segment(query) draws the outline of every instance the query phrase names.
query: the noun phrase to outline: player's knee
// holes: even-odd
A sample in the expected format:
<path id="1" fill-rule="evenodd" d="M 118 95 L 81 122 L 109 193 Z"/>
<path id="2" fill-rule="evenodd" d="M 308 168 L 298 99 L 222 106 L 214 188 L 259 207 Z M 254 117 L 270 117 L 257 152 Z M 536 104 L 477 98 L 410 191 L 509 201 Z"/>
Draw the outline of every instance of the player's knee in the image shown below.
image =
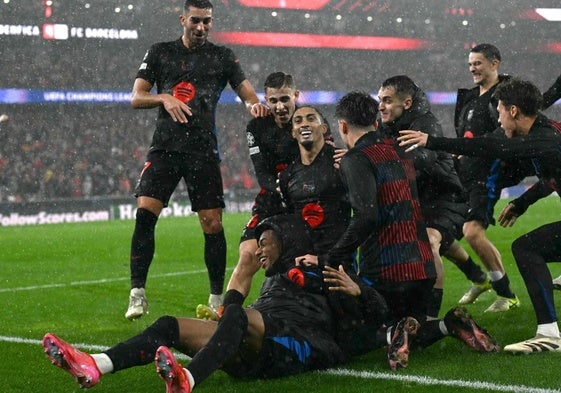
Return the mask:
<path id="1" fill-rule="evenodd" d="M 179 324 L 176 317 L 166 315 L 159 318 L 150 326 L 146 329 L 152 331 L 152 334 L 168 346 L 172 346 L 178 341 L 179 337 Z"/>
<path id="2" fill-rule="evenodd" d="M 480 237 L 484 236 L 485 230 L 479 225 L 472 224 L 470 223 L 466 223 L 463 228 L 463 233 L 466 240 L 467 242 L 471 244 L 472 242 L 477 241 Z"/>

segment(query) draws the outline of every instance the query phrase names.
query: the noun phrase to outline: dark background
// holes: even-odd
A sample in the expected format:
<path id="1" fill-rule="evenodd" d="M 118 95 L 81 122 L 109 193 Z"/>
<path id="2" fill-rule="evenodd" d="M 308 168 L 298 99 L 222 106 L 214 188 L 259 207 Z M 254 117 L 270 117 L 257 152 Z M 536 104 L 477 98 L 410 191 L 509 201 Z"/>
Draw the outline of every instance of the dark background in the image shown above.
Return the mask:
<path id="1" fill-rule="evenodd" d="M 13 1 L 0 5 L 0 112 L 10 115 L 10 121 L 0 124 L 0 201 L 11 201 L 130 194 L 151 138 L 156 110 L 133 111 L 127 102 L 98 104 L 85 102 L 64 104 L 24 103 L 14 104 L 2 99 L 7 89 L 42 90 L 116 91 L 129 93 L 144 53 L 153 42 L 175 40 L 182 32 L 179 20 L 183 1 L 62 0 L 50 2 L 37 0 Z M 209 40 L 230 46 L 238 56 L 249 79 L 260 93 L 264 79 L 272 71 L 283 70 L 294 75 L 298 88 L 304 92 L 331 91 L 332 97 L 358 88 L 376 95 L 380 82 L 392 75 L 408 74 L 429 94 L 443 93 L 444 101 L 432 101 L 433 112 L 440 118 L 446 133 L 452 135 L 453 101 L 456 88 L 473 86 L 467 63 L 469 47 L 482 42 L 494 43 L 501 50 L 503 59 L 500 71 L 528 79 L 544 90 L 561 74 L 561 22 L 544 20 L 534 11 L 536 7 L 556 7 L 559 1 L 370 1 L 352 0 L 283 2 L 310 9 L 317 2 L 321 7 L 316 10 L 277 8 L 281 1 L 214 1 L 215 22 Z M 223 103 L 218 109 L 218 121 L 225 186 L 232 191 L 255 188 L 245 141 L 245 124 L 250 119 L 240 104 Z M 138 39 L 69 38 L 65 40 L 45 40 L 41 30 L 46 23 L 85 27 L 128 29 L 138 33 Z M 383 50 L 343 49 L 356 37 L 369 37 L 382 45 L 391 37 L 419 40 L 421 47 L 412 49 L 393 47 Z M 298 33 L 300 38 L 276 36 L 265 46 L 237 45 L 231 34 L 249 32 Z M 332 35 L 324 48 L 298 47 L 311 36 Z M 7 26 L 33 26 L 40 31 L 39 35 L 6 34 Z M 561 111 L 558 105 L 546 112 L 550 117 L 561 120 Z M 329 101 L 321 108 L 331 121 L 333 108 Z M 250 4 L 265 4 L 269 7 L 255 7 Z"/>

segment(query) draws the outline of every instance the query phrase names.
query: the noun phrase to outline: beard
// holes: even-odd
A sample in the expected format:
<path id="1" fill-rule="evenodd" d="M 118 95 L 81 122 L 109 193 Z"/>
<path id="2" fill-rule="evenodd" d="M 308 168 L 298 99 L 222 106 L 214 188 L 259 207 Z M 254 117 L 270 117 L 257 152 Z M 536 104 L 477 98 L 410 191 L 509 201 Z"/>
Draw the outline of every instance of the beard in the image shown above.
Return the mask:
<path id="1" fill-rule="evenodd" d="M 310 151 L 312 150 L 314 143 L 313 141 L 307 140 L 302 142 L 301 141 L 301 145 L 305 150 Z"/>

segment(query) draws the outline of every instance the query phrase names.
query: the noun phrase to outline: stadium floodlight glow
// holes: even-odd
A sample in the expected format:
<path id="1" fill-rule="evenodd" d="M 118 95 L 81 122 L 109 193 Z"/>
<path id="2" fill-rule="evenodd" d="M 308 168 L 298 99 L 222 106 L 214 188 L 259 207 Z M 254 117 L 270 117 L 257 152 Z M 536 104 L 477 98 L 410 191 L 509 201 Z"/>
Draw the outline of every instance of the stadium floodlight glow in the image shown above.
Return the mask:
<path id="1" fill-rule="evenodd" d="M 535 11 L 541 16 L 545 19 L 549 21 L 561 21 L 561 8 L 536 8 Z"/>

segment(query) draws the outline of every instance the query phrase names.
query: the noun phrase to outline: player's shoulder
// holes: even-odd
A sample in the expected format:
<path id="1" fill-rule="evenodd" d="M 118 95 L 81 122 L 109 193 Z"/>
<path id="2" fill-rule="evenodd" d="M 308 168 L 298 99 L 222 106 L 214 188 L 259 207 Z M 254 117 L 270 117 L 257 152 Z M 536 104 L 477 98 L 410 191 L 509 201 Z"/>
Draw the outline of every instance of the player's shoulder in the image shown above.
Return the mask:
<path id="1" fill-rule="evenodd" d="M 223 45 L 219 45 L 209 41 L 207 41 L 203 47 L 204 50 L 223 55 L 226 54 L 230 55 L 231 53 L 233 56 L 233 51 L 232 49 L 228 47 Z"/>
<path id="2" fill-rule="evenodd" d="M 269 132 L 270 129 L 277 126 L 272 115 L 267 115 L 269 116 L 252 118 L 247 125 L 247 129 L 257 134 L 263 134 Z"/>

